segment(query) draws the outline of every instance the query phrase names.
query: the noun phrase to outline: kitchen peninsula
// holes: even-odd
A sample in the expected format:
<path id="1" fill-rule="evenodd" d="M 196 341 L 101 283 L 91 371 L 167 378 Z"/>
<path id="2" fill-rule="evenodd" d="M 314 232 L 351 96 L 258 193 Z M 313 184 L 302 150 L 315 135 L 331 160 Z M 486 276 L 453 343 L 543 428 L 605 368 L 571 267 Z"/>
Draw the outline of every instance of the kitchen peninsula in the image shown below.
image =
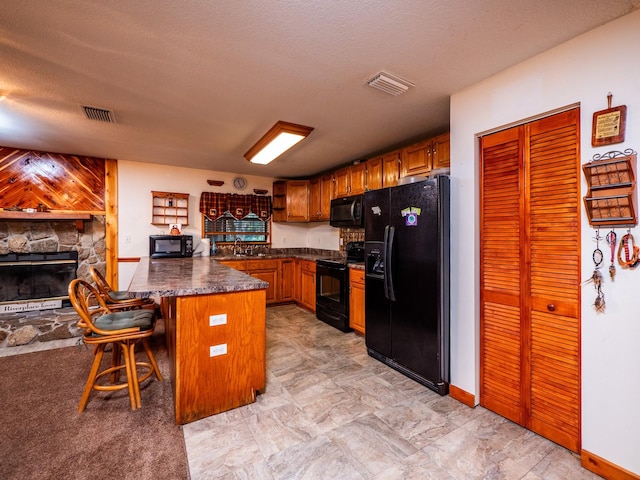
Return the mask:
<path id="1" fill-rule="evenodd" d="M 257 392 L 265 388 L 266 320 L 266 291 L 268 283 L 219 263 L 210 257 L 161 259 L 142 258 L 134 274 L 128 292 L 131 297 L 160 297 L 162 313 L 165 325 L 167 349 L 169 354 L 177 424 L 183 424 L 254 402 Z"/>

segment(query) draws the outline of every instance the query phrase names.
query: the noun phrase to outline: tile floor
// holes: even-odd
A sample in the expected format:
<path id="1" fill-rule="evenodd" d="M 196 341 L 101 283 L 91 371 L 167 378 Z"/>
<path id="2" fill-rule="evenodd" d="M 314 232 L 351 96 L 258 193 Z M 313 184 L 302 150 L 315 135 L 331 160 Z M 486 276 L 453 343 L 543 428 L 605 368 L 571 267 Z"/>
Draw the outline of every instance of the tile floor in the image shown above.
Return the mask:
<path id="1" fill-rule="evenodd" d="M 347 479 L 403 480 L 420 479 L 510 479 L 536 480 L 599 479 L 595 474 L 581 468 L 579 458 L 563 448 L 481 407 L 469 408 L 447 396 L 442 397 L 368 356 L 362 338 L 352 333 L 345 334 L 317 320 L 315 316 L 295 306 L 280 306 L 267 309 L 267 387 L 256 403 L 185 425 L 184 432 L 192 480 L 217 479 L 263 479 L 267 480 L 322 479 L 340 480 Z"/>
<path id="2" fill-rule="evenodd" d="M 289 305 L 267 308 L 267 387 L 256 403 L 185 425 L 183 429 L 192 480 L 219 479 L 285 480 L 303 479 L 358 480 L 424 480 L 518 479 L 527 480 L 588 480 L 601 478 L 581 467 L 579 457 L 549 441 L 481 407 L 469 408 L 447 396 L 442 397 L 368 356 L 363 338 L 353 333 L 345 334 L 317 320 L 314 315 L 296 306 Z M 75 345 L 78 338 L 0 349 L 1 356 Z"/>

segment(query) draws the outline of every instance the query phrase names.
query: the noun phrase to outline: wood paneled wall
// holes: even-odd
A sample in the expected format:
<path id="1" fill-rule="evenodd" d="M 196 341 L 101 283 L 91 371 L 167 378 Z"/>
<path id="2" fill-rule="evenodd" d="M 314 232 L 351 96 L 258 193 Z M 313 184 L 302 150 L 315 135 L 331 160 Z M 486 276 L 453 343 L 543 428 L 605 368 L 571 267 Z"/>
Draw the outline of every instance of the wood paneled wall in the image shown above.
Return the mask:
<path id="1" fill-rule="evenodd" d="M 93 157 L 37 151 L 7 147 L 0 147 L 0 208 L 9 209 L 15 207 L 22 209 L 37 208 L 40 204 L 52 212 L 90 213 L 96 215 L 105 215 L 106 237 L 106 253 L 107 279 L 111 285 L 118 285 L 117 261 L 117 160 Z"/>
<path id="2" fill-rule="evenodd" d="M 0 207 L 7 209 L 12 207 L 35 208 L 40 204 L 53 211 L 98 213 L 103 214 L 105 210 L 105 160 L 100 158 L 43 152 L 5 147 L 0 147 Z"/>

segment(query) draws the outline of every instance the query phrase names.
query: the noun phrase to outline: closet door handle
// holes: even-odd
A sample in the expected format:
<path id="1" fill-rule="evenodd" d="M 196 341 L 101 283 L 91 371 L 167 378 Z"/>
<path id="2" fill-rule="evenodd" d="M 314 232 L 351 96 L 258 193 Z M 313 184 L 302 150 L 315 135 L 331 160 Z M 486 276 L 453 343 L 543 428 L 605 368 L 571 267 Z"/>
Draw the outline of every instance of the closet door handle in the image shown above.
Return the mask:
<path id="1" fill-rule="evenodd" d="M 547 310 L 550 312 L 554 312 L 556 310 L 556 306 L 553 304 L 548 304 L 547 306 Z"/>

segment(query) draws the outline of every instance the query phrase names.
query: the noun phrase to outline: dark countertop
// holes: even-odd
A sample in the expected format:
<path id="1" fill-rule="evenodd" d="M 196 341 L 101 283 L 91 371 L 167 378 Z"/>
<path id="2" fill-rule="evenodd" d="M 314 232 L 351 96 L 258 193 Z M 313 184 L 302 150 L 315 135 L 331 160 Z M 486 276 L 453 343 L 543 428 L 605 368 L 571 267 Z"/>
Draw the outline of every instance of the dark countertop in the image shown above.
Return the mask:
<path id="1" fill-rule="evenodd" d="M 254 255 L 250 256 L 244 255 L 238 256 L 231 254 L 218 254 L 211 256 L 184 258 L 152 259 L 148 257 L 142 257 L 129 286 L 128 292 L 131 297 L 140 297 L 144 298 L 156 296 L 166 297 L 210 294 L 252 290 L 268 288 L 269 283 L 261 280 L 222 264 L 218 261 L 269 260 L 287 258 L 294 258 L 312 261 L 322 258 L 341 258 L 345 255 L 339 251 L 304 248 L 293 248 L 291 249 L 271 249 L 263 256 Z M 360 268 L 356 266 L 351 268 Z"/>
<path id="2" fill-rule="evenodd" d="M 147 257 L 142 257 L 129 286 L 128 292 L 131 297 L 146 297 L 159 296 L 164 297 L 198 295 L 265 289 L 269 287 L 269 283 L 241 272 L 217 262 L 215 257 L 172 258 L 164 259 L 151 259 Z"/>
<path id="3" fill-rule="evenodd" d="M 218 253 L 209 257 L 213 259 L 225 261 L 238 260 L 265 260 L 272 259 L 293 258 L 312 261 L 323 258 L 340 258 L 344 257 L 344 253 L 333 250 L 329 250 L 306 248 L 291 248 L 289 249 L 269 249 L 267 253 L 263 256 L 255 255 L 242 255 L 224 254 Z"/>

